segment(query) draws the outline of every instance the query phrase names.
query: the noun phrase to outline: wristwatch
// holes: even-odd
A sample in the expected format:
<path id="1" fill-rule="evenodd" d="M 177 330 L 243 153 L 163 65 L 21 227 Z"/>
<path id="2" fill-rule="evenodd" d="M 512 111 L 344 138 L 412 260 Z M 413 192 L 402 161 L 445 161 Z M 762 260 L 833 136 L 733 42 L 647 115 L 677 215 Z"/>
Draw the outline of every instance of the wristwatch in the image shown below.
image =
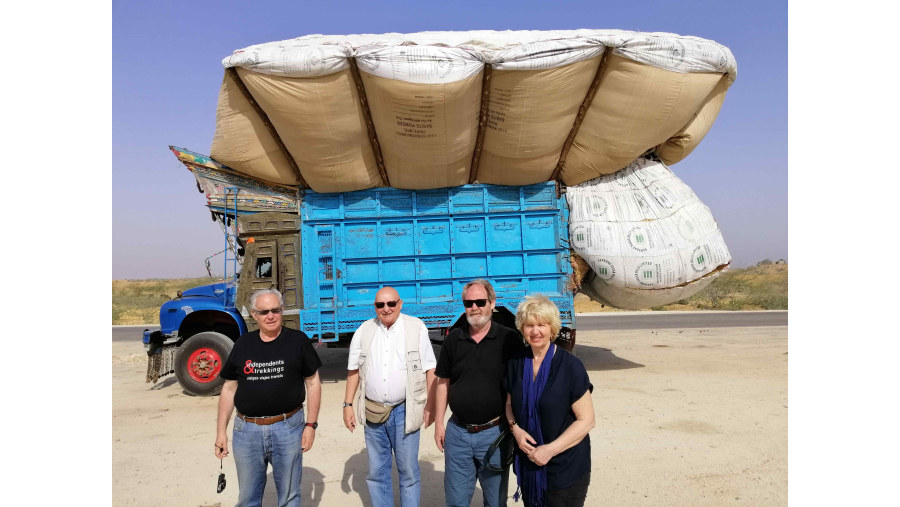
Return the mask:
<path id="1" fill-rule="evenodd" d="M 344 402 L 343 403 L 343 408 L 352 407 L 353 404 L 352 403 Z"/>
<path id="2" fill-rule="evenodd" d="M 318 422 L 315 422 L 309 423 L 308 422 L 304 425 L 307 427 L 312 427 L 315 431 L 318 427 Z"/>

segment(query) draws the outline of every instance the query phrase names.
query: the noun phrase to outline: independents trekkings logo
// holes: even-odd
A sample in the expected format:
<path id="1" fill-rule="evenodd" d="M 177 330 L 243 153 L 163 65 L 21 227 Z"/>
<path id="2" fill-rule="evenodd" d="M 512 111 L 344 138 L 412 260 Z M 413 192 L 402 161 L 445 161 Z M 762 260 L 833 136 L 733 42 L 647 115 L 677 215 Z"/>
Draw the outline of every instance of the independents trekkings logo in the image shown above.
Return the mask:
<path id="1" fill-rule="evenodd" d="M 280 359 L 266 362 L 256 362 L 252 360 L 246 360 L 243 370 L 247 380 L 270 380 L 284 377 L 285 364 L 284 360 Z"/>

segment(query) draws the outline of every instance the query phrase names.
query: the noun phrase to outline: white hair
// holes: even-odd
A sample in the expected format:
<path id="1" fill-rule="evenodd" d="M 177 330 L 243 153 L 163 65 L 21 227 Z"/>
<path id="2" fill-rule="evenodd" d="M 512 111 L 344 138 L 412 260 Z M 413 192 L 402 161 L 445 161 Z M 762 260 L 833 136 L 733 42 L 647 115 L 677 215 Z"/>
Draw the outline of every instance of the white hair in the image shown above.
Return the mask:
<path id="1" fill-rule="evenodd" d="M 250 309 L 254 311 L 259 310 L 256 306 L 256 302 L 258 298 L 263 295 L 269 294 L 273 294 L 277 296 L 279 300 L 279 305 L 284 308 L 284 300 L 282 294 L 276 289 L 261 289 L 252 293 L 250 297 Z"/>

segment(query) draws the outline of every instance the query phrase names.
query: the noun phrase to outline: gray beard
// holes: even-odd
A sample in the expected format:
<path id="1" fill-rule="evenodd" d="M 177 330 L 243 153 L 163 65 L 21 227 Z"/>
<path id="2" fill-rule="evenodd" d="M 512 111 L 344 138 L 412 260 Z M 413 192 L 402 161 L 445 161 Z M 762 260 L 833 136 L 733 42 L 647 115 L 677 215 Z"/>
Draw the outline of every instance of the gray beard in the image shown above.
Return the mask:
<path id="1" fill-rule="evenodd" d="M 466 318 L 469 325 L 477 329 L 483 328 L 490 320 L 490 315 L 483 315 L 473 317 L 466 313 Z"/>

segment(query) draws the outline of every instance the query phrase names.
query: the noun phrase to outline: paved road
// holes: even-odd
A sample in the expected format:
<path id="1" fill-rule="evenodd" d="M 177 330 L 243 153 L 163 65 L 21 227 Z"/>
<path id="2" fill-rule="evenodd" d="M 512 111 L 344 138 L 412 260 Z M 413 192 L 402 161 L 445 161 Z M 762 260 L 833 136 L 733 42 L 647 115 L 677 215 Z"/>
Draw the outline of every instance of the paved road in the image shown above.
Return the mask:
<path id="1" fill-rule="evenodd" d="M 112 342 L 124 342 L 131 341 L 140 342 L 142 338 L 143 329 L 147 329 L 154 331 L 159 329 L 159 325 L 153 325 L 149 326 L 112 326 Z"/>
<path id="2" fill-rule="evenodd" d="M 717 312 L 668 312 L 612 313 L 576 315 L 577 329 L 582 330 L 623 330 L 646 329 L 708 328 L 735 327 L 788 326 L 788 311 L 736 312 Z"/>
<path id="3" fill-rule="evenodd" d="M 579 330 L 618 330 L 651 329 L 702 328 L 735 327 L 788 326 L 788 311 L 767 311 L 765 312 L 652 312 L 585 314 L 576 317 Z M 159 326 L 113 326 L 112 331 L 112 342 L 131 341 L 139 342 L 144 329 L 156 330 Z"/>

